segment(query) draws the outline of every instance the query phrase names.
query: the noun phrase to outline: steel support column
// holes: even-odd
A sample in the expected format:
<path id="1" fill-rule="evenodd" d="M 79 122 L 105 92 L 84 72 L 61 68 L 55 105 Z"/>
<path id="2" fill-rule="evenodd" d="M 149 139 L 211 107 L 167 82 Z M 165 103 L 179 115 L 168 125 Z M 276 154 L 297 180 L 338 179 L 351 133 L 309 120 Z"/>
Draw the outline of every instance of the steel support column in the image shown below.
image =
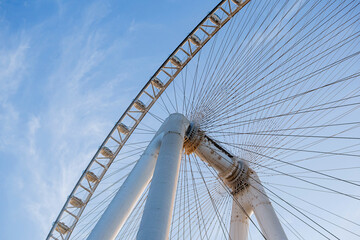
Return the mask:
<path id="1" fill-rule="evenodd" d="M 164 135 L 154 173 L 148 195 L 139 229 L 137 236 L 137 240 L 164 240 L 168 239 L 173 209 L 180 166 L 180 162 L 183 149 L 184 135 L 189 123 L 187 119 L 182 114 L 173 114 L 169 116 Z"/>
<path id="2" fill-rule="evenodd" d="M 239 194 L 235 196 L 234 197 L 232 207 L 231 219 L 230 224 L 230 239 L 233 240 L 247 240 L 248 238 L 249 224 L 249 219 L 252 214 L 252 210 L 251 205 L 243 198 L 247 198 L 243 194 Z"/>
<path id="3" fill-rule="evenodd" d="M 150 181 L 154 172 L 156 161 L 158 156 L 163 135 L 162 132 L 154 137 L 125 181 L 109 205 L 87 239 L 88 240 L 114 240 L 124 224 L 131 213 L 141 195 Z"/>
<path id="4" fill-rule="evenodd" d="M 191 144 L 188 148 L 194 151 L 203 161 L 207 163 L 218 172 L 219 176 L 232 192 L 234 198 L 233 202 L 229 237 L 233 240 L 244 240 L 248 239 L 249 217 L 254 213 L 259 224 L 263 235 L 269 240 L 288 240 L 283 229 L 257 174 L 251 169 L 247 165 L 246 161 L 242 159 L 238 159 L 209 137 L 203 134 L 200 130 L 196 129 L 196 125 L 190 125 L 193 126 L 190 136 L 189 143 L 196 146 L 195 150 L 191 149 Z"/>
<path id="5" fill-rule="evenodd" d="M 252 194 L 252 200 L 251 204 L 253 205 L 253 209 L 254 213 L 262 231 L 263 235 L 269 240 L 288 240 L 285 233 L 278 218 L 270 201 L 256 173 L 252 172 L 249 179 L 250 186 Z"/>

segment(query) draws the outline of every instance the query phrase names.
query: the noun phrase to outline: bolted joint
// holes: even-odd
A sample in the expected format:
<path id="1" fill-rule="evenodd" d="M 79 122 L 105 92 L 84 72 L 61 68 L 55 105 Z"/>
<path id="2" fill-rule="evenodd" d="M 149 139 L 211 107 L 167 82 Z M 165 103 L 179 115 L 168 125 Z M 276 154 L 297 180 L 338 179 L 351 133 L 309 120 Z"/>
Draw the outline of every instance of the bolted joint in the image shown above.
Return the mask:
<path id="1" fill-rule="evenodd" d="M 203 131 L 201 131 L 199 126 L 197 123 L 191 122 L 185 134 L 184 140 L 184 144 L 185 154 L 189 155 L 190 154 L 194 152 L 199 146 L 203 139 L 205 135 Z"/>
<path id="2" fill-rule="evenodd" d="M 245 162 L 241 160 L 234 158 L 233 161 L 233 167 L 227 174 L 219 175 L 224 181 L 226 185 L 232 189 L 232 194 L 235 195 L 248 187 L 249 185 L 248 178 L 249 180 L 249 172 L 250 174 L 249 168 Z"/>
<path id="3" fill-rule="evenodd" d="M 203 161 L 213 168 L 218 172 L 219 176 L 224 182 L 232 191 L 233 196 L 245 189 L 249 185 L 248 181 L 249 177 L 249 168 L 244 160 L 239 159 L 232 154 L 215 141 L 205 134 L 200 128 L 199 124 L 192 122 L 189 126 L 185 134 L 184 141 L 184 148 L 186 154 L 196 153 L 200 158 Z"/>

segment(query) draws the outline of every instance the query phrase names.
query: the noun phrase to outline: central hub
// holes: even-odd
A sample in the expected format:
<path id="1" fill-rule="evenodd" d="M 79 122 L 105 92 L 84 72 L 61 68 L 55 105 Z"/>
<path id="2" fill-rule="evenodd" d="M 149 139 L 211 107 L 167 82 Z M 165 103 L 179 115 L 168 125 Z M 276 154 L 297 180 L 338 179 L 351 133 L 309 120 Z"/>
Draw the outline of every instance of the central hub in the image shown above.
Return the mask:
<path id="1" fill-rule="evenodd" d="M 191 122 L 185 134 L 184 145 L 185 153 L 188 155 L 194 152 L 198 148 L 204 137 L 205 136 L 203 131 L 201 131 L 199 125 L 193 122 Z"/>
<path id="2" fill-rule="evenodd" d="M 185 153 L 189 155 L 189 154 L 194 153 L 199 156 L 201 160 L 205 162 L 217 171 L 219 176 L 228 187 L 232 189 L 232 194 L 234 195 L 238 193 L 244 189 L 248 186 L 248 179 L 249 169 L 247 165 L 244 160 L 239 159 L 232 154 L 224 148 L 218 143 L 214 140 L 205 134 L 205 132 L 201 130 L 199 124 L 192 122 L 189 126 L 186 132 L 184 140 L 184 145 Z"/>

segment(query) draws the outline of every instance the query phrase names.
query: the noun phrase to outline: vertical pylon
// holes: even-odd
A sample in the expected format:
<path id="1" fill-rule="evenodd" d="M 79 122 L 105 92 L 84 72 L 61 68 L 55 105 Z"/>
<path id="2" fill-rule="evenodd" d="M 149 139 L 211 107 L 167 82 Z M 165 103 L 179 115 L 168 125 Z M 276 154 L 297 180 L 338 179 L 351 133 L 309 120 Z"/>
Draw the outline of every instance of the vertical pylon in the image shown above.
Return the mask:
<path id="1" fill-rule="evenodd" d="M 262 231 L 262 232 L 266 239 L 271 240 L 286 240 L 287 238 L 285 233 L 278 218 L 270 201 L 261 183 L 259 178 L 255 172 L 252 172 L 249 179 L 249 185 L 252 197 L 251 200 L 251 205 L 252 203 L 254 213 Z"/>
<path id="2" fill-rule="evenodd" d="M 169 233 L 175 197 L 180 165 L 181 156 L 183 151 L 184 136 L 189 124 L 188 120 L 181 114 L 173 114 L 169 116 L 162 141 L 159 154 L 154 173 L 148 195 L 143 214 L 139 229 L 137 236 L 137 240 L 165 240 L 169 238 Z"/>
<path id="3" fill-rule="evenodd" d="M 247 186 L 239 192 L 234 195 L 232 210 L 230 229 L 230 240 L 247 240 L 248 236 L 249 220 L 250 216 L 254 213 L 261 230 L 262 235 L 269 240 L 287 240 L 286 235 L 277 216 L 271 203 L 257 175 L 253 170 L 249 169 L 248 172 L 249 176 L 247 180 Z"/>
<path id="4" fill-rule="evenodd" d="M 155 136 L 142 155 L 130 174 L 125 181 L 105 211 L 87 239 L 88 240 L 114 240 L 131 213 L 141 195 L 150 181 L 152 177 L 160 147 L 163 134 L 161 133 Z"/>
<path id="5" fill-rule="evenodd" d="M 244 204 L 244 201 L 240 198 L 242 198 L 242 195 L 236 195 L 238 196 L 234 196 L 232 207 L 231 219 L 230 224 L 230 239 L 233 240 L 248 240 L 249 223 L 249 219 L 252 214 L 252 210 L 250 205 L 248 204 Z"/>

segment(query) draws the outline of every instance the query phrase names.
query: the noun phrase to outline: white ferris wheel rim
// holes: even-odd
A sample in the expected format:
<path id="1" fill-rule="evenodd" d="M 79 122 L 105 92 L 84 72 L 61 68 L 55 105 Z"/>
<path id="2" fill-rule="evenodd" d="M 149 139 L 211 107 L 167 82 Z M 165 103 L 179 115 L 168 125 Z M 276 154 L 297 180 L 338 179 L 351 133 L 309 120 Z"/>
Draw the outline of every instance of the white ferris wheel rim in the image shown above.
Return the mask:
<path id="1" fill-rule="evenodd" d="M 176 77 L 190 61 L 215 34 L 251 0 L 222 0 L 215 6 L 185 38 L 163 63 L 153 75 L 137 95 L 116 123 L 91 160 L 68 197 L 65 203 L 53 224 L 46 239 L 57 239 L 53 235 L 59 225 L 60 228 L 64 227 L 67 231 L 63 234 L 59 232 L 63 239 L 69 239 L 87 204 L 90 200 L 99 184 L 114 160 L 138 125 L 158 99 Z M 91 189 L 82 186 L 81 183 L 86 177 L 86 173 L 90 172 L 92 165 L 96 163 L 96 159 L 101 153 L 102 149 L 106 148 L 106 143 L 111 139 L 113 134 L 119 134 L 117 129 L 120 124 L 120 127 L 125 117 L 131 117 L 135 122 L 131 127 L 125 126 L 127 132 L 116 150 L 112 155 L 107 166 L 103 166 L 103 173 L 98 178 L 95 186 Z M 69 214 L 68 208 L 72 207 L 70 202 L 80 187 L 89 192 L 88 198 L 81 204 L 79 213 L 75 216 L 70 214 L 74 218 L 73 223 L 70 227 L 62 224 L 61 220 L 64 214 Z M 159 72 L 165 72 L 170 78 L 156 95 L 154 91 L 152 96 L 147 90 L 156 87 L 158 78 Z M 143 94 L 150 96 L 154 100 L 147 106 L 143 105 L 140 99 Z M 184 52 L 189 57 L 183 62 L 179 62 L 176 54 L 180 51 Z M 138 119 L 134 119 L 130 113 L 135 111 L 141 111 L 142 113 Z M 205 33 L 206 39 L 199 39 L 195 33 L 199 31 Z M 218 17 L 217 12 L 225 13 L 226 18 L 222 19 Z M 166 69 L 176 69 L 175 75 L 168 73 Z M 188 53 L 182 46 L 188 45 L 190 50 Z M 206 22 L 212 24 L 207 26 Z M 228 7 L 229 11 L 224 10 Z"/>
<path id="2" fill-rule="evenodd" d="M 324 193 L 335 194 L 343 200 L 360 200 L 360 196 L 349 187 L 360 187 L 358 179 L 347 175 L 352 167 L 359 168 L 356 161 L 360 154 L 356 147 L 360 126 L 356 116 L 360 109 L 358 98 L 360 72 L 356 60 L 360 61 L 360 51 L 356 50 L 360 43 L 360 32 L 356 32 L 356 21 L 360 22 L 360 4 L 355 1 L 333 2 L 322 1 L 243 1 L 227 0 L 219 3 L 184 40 L 166 60 L 138 94 L 113 128 L 82 175 L 55 222 L 49 235 L 55 232 L 54 239 L 85 238 L 104 210 L 121 185 L 134 164 L 141 158 L 148 140 L 156 131 L 156 124 L 160 123 L 173 112 L 182 114 L 221 147 L 233 156 L 243 159 L 258 174 L 281 219 L 287 233 L 298 239 L 307 238 L 307 233 L 286 221 L 292 219 L 326 238 L 341 236 L 336 230 L 342 220 L 360 227 L 352 216 L 346 215 L 337 207 L 331 195 L 328 207 L 336 209 L 330 217 L 339 213 L 332 226 L 328 225 L 329 220 L 315 221 L 325 215 L 314 215 L 316 210 L 326 211 L 322 201 L 314 201 Z M 184 229 L 180 236 L 186 237 L 206 233 L 213 225 L 193 220 L 199 212 L 192 210 L 197 206 L 205 208 L 207 214 L 199 213 L 207 221 L 218 217 L 215 232 L 224 231 L 220 238 L 228 239 L 228 203 L 235 195 L 222 187 L 220 179 L 198 155 L 189 154 L 185 148 L 179 176 L 174 213 L 170 234 L 170 238 L 179 238 L 180 229 Z M 149 183 L 117 237 L 133 239 L 150 187 Z M 197 183 L 201 193 L 193 193 L 194 200 L 185 200 L 185 188 L 196 188 Z M 252 225 L 249 234 L 264 235 L 248 215 Z M 353 230 L 345 227 L 343 233 L 358 236 L 360 230 Z M 218 33 L 221 28 L 248 2 L 249 4 Z M 199 224 L 197 232 L 191 233 L 190 223 Z M 217 198 L 220 203 L 211 209 L 212 198 Z M 301 196 L 312 191 L 318 191 L 311 198 Z M 217 207 L 223 209 L 220 217 L 216 215 Z M 310 201 L 312 208 L 303 207 Z M 189 209 L 180 206 L 186 202 Z M 204 50 L 199 51 L 211 39 Z M 207 183 L 212 184 L 209 192 Z M 188 225 L 183 220 L 188 217 Z"/>

